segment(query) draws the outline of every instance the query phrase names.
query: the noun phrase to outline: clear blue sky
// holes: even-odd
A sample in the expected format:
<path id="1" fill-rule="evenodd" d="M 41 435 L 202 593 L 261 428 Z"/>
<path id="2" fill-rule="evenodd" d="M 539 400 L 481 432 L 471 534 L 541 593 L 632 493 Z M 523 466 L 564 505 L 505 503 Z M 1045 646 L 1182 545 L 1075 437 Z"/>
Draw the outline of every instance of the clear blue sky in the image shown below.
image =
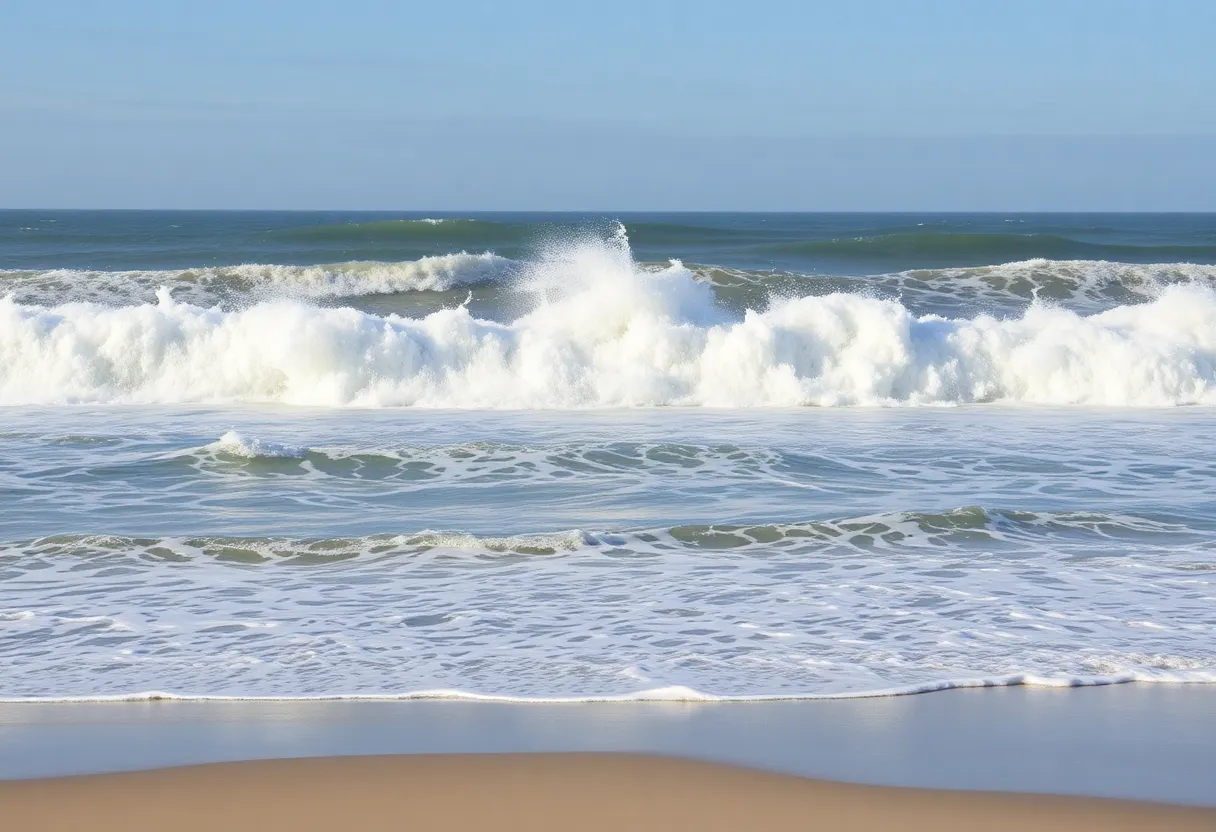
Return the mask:
<path id="1" fill-rule="evenodd" d="M 466 209 L 1077 210 L 1216 210 L 1216 0 L 886 0 L 514 1 L 260 0 L 0 0 L 0 207 L 228 207 Z"/>

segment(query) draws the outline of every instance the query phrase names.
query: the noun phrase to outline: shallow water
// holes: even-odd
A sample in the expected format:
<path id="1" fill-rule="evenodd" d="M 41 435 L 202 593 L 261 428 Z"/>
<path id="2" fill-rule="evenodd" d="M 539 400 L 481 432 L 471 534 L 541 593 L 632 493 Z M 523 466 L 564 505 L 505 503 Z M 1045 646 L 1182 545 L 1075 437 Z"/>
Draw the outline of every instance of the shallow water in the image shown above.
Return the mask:
<path id="1" fill-rule="evenodd" d="M 466 701 L 340 702 L 272 701 L 0 704 L 0 779 L 57 776 L 243 760 L 366 754 L 573 752 L 631 752 L 698 758 L 831 780 L 930 788 L 998 790 L 1087 795 L 1211 806 L 1216 804 L 1209 773 L 1216 768 L 1216 687 L 1195 685 L 1120 685 L 1063 691 L 1024 687 L 949 692 L 933 695 L 764 703 L 642 702 L 545 705 Z"/>
<path id="2" fill-rule="evenodd" d="M 971 408 L 947 411 L 794 411 L 747 414 L 663 410 L 562 414 L 133 409 L 12 411 L 0 447 L 5 503 L 0 554 L 5 655 L 8 697 L 86 696 L 158 691 L 195 695 L 283 696 L 390 695 L 442 690 L 532 698 L 691 695 L 676 686 L 715 696 L 856 694 L 1028 677 L 1055 683 L 1132 679 L 1216 680 L 1216 552 L 1212 514 L 1216 465 L 1193 454 L 1216 433 L 1207 411 L 1087 412 Z"/>
<path id="3" fill-rule="evenodd" d="M 848 696 L 988 683 L 1216 682 L 1216 293 L 1212 266 L 1202 265 L 1216 222 L 1199 218 L 1018 218 L 1028 229 L 991 238 L 1004 219 L 708 216 L 620 225 L 580 217 L 454 223 L 302 215 L 49 214 L 53 229 L 0 233 L 0 698 L 91 698 L 158 693 L 241 697 L 452 695 L 539 699 Z M 1051 260 L 993 264 L 1011 246 L 1135 248 L 1127 263 Z M 837 226 L 875 241 L 849 268 L 831 269 L 859 244 L 821 240 Z M 1164 250 L 1186 246 L 1199 263 L 1143 264 Z M 385 251 L 441 258 L 364 264 Z M 901 268 L 867 274 L 876 250 Z M 42 220 L 1 212 L 0 221 L 35 229 Z M 246 256 L 274 254 L 279 265 L 238 266 Z M 801 261 L 771 253 L 802 239 Z M 685 251 L 700 267 L 657 262 Z"/>

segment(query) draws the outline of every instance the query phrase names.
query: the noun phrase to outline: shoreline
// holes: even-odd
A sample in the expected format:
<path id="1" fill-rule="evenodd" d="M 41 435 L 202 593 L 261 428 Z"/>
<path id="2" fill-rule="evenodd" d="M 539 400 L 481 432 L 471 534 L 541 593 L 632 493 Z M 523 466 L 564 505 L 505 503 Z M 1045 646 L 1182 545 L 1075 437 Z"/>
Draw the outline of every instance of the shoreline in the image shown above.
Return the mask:
<path id="1" fill-rule="evenodd" d="M 777 830 L 814 828 L 807 824 L 862 830 L 972 828 L 996 830 L 1101 828 L 1115 830 L 1201 830 L 1216 825 L 1216 809 L 1075 797 L 912 789 L 835 783 L 706 762 L 628 754 L 466 754 L 264 760 L 39 780 L 0 782 L 0 797 L 7 821 L 20 828 L 137 832 L 167 828 L 190 830 L 330 829 L 343 827 L 367 830 L 410 828 L 465 830 L 608 830 L 625 829 Z"/>
<path id="2" fill-rule="evenodd" d="M 151 701 L 84 703 L 27 703 L 0 705 L 0 780 L 33 779 L 262 759 L 407 754 L 627 753 L 696 759 L 823 780 L 903 787 L 1066 794 L 1216 807 L 1208 773 L 1216 769 L 1216 685 L 1125 685 L 1064 689 L 1023 687 L 952 690 L 923 695 L 857 699 L 757 702 L 635 702 L 542 704 L 438 700 L 388 701 Z"/>
<path id="3" fill-rule="evenodd" d="M 957 691 L 1020 688 L 1060 690 L 1110 687 L 1123 685 L 1216 686 L 1216 677 L 1204 672 L 1192 678 L 1182 675 L 1171 677 L 1132 676 L 1124 678 L 1054 679 L 1016 674 L 1009 679 L 985 679 L 937 682 L 853 693 L 730 695 L 717 695 L 678 685 L 616 695 L 560 696 L 525 696 L 489 694 L 457 689 L 426 689 L 396 694 L 324 694 L 291 696 L 178 693 L 152 690 L 122 694 L 63 696 L 0 697 L 0 706 L 52 704 L 56 705 L 158 702 L 218 703 L 464 702 L 521 705 L 582 705 L 668 702 L 698 704 L 732 703 L 737 704 L 882 699 Z"/>

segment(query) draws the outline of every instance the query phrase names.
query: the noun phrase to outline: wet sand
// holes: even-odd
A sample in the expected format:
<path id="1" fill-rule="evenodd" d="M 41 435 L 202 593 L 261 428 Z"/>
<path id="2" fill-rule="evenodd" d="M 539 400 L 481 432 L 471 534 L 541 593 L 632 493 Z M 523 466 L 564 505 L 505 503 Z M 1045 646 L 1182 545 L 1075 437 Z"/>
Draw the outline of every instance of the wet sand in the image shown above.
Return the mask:
<path id="1" fill-rule="evenodd" d="M 625 754 L 467 754 L 322 758 L 226 763 L 139 772 L 0 782 L 0 799 L 6 823 L 15 829 L 141 832 L 145 830 L 227 830 L 418 829 L 469 832 L 488 830 L 713 830 L 902 829 L 1071 830 L 1087 828 L 1114 830 L 1208 830 L 1216 828 L 1216 810 L 1085 798 L 906 789 L 834 783 L 703 762 Z"/>
<path id="2" fill-rule="evenodd" d="M 1063 689 L 1024 687 L 946 691 L 922 695 L 840 700 L 726 703 L 658 702 L 541 704 L 456 701 L 168 701 L 0 704 L 0 780 L 140 770 L 241 760 L 358 755 L 554 752 L 620 752 L 698 759 L 824 780 L 907 787 L 1066 794 L 1216 807 L 1211 772 L 1216 771 L 1216 685 L 1131 684 Z"/>

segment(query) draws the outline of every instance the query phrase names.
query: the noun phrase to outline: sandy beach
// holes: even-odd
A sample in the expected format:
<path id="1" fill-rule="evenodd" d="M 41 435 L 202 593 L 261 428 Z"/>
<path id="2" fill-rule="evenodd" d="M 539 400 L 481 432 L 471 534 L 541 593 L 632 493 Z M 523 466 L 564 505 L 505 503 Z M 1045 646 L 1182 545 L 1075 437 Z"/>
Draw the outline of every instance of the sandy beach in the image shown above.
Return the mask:
<path id="1" fill-rule="evenodd" d="M 0 832 L 620 832 L 1216 830 L 1216 454 L 1216 338 L 1216 107 L 1216 3 L 613 2 L 75 3 L 0 0 L 0 76 L 29 80 L 0 86 L 0 696 Z"/>
<path id="2" fill-rule="evenodd" d="M 975 828 L 997 830 L 1101 828 L 1111 830 L 1198 830 L 1216 828 L 1216 810 L 1081 798 L 904 789 L 840 784 L 701 762 L 649 756 L 604 754 L 382 756 L 241 762 L 137 772 L 0 783 L 0 802 L 12 828 L 109 832 L 166 829 L 186 830 L 349 829 L 551 830 L 690 829 L 704 830 L 853 829 L 857 830 Z"/>

